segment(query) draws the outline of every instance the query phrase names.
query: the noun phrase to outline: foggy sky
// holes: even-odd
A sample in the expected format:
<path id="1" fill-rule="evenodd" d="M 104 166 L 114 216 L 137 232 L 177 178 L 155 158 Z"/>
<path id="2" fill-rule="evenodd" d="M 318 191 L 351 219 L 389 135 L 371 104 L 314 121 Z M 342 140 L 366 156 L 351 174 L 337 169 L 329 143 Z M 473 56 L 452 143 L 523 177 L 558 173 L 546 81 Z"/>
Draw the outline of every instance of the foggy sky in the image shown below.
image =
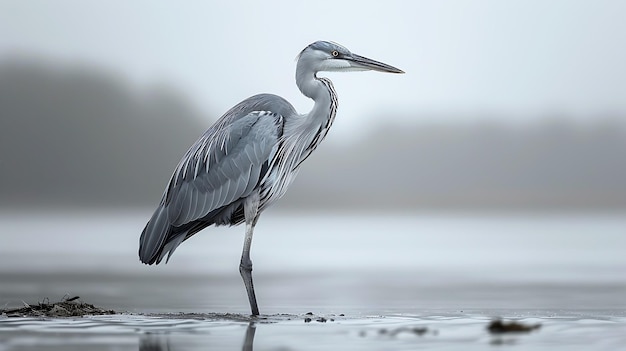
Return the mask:
<path id="1" fill-rule="evenodd" d="M 458 123 L 496 116 L 522 122 L 557 113 L 573 118 L 591 119 L 598 114 L 625 114 L 626 104 L 623 94 L 626 89 L 626 23 L 623 19 L 626 3 L 619 1 L 384 1 L 298 3 L 289 1 L 229 2 L 78 1 L 33 2 L 1 0 L 0 8 L 0 58 L 20 52 L 64 61 L 90 63 L 119 72 L 141 83 L 167 82 L 189 95 L 192 102 L 212 120 L 239 101 L 258 92 L 272 92 L 287 97 L 301 113 L 309 110 L 311 103 L 298 92 L 294 84 L 295 56 L 307 44 L 320 39 L 337 41 L 355 52 L 402 68 L 407 74 L 400 76 L 375 73 L 331 74 L 340 98 L 340 110 L 334 130 L 335 140 L 346 139 L 379 123 L 363 116 L 379 115 L 402 123 L 423 121 L 429 116 L 440 115 L 443 121 Z"/>

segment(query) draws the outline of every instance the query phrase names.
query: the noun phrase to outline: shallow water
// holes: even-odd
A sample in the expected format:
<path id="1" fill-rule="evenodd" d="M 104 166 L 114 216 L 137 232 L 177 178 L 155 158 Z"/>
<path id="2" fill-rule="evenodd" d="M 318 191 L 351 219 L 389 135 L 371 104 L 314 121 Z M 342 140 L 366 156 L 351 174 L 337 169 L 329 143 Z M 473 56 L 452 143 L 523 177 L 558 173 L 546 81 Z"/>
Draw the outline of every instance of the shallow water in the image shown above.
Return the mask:
<path id="1" fill-rule="evenodd" d="M 385 349 L 412 350 L 420 348 L 478 350 L 490 345 L 523 345 L 525 349 L 538 350 L 549 349 L 566 350 L 581 349 L 616 350 L 623 349 L 626 336 L 626 316 L 616 316 L 600 311 L 590 311 L 585 314 L 561 314 L 556 311 L 499 311 L 520 322 L 530 324 L 541 323 L 541 329 L 528 333 L 491 335 L 486 330 L 490 312 L 476 311 L 470 313 L 450 313 L 442 312 L 425 316 L 401 315 L 376 316 L 355 318 L 330 315 L 327 322 L 317 322 L 315 317 L 307 324 L 302 315 L 277 315 L 263 316 L 255 322 L 245 322 L 246 316 L 200 315 L 176 315 L 155 317 L 138 315 L 100 316 L 77 319 L 47 319 L 11 318 L 0 322 L 1 350 L 86 350 L 203 350 L 207 349 L 308 350 L 334 349 L 349 350 L 378 350 Z M 544 317 L 531 316 L 539 314 Z"/>
<path id="2" fill-rule="evenodd" d="M 33 304 L 46 298 L 59 301 L 66 293 L 104 308 L 127 312 L 123 315 L 60 319 L 0 318 L 0 350 L 139 350 L 245 349 L 247 339 L 258 350 L 367 349 L 481 349 L 496 345 L 524 345 L 524 349 L 611 350 L 626 348 L 626 216 L 569 215 L 547 216 L 435 216 L 423 215 L 371 216 L 324 214 L 303 216 L 266 214 L 259 223 L 253 244 L 254 278 L 262 316 L 260 320 L 249 320 L 247 300 L 238 272 L 243 227 L 206 230 L 182 245 L 167 266 L 143 266 L 136 258 L 138 236 L 149 213 L 145 211 L 91 213 L 16 213 L 1 215 L 0 278 L 0 306 L 19 307 L 23 301 Z M 540 330 L 520 335 L 490 335 L 485 327 L 495 317 L 543 324 Z M 420 336 L 410 330 L 425 327 L 429 330 Z M 310 323 L 304 323 L 308 311 L 315 313 Z M 318 315 L 326 318 L 327 322 L 316 322 Z"/>

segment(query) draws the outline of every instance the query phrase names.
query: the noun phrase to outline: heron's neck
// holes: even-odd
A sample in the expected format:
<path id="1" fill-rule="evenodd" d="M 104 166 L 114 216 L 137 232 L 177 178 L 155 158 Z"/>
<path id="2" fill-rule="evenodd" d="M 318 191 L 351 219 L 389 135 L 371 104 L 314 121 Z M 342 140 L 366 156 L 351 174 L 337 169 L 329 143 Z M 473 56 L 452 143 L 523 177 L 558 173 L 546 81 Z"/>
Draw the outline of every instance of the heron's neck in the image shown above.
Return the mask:
<path id="1" fill-rule="evenodd" d="M 289 134 L 295 135 L 299 135 L 298 141 L 299 147 L 302 151 L 301 156 L 301 162 L 322 142 L 331 126 L 334 121 L 337 110 L 338 104 L 337 96 L 332 83 L 329 79 L 317 77 L 314 72 L 297 69 L 296 74 L 296 78 L 297 86 L 304 95 L 314 100 L 314 105 L 310 113 L 299 118 L 290 123 L 286 123 L 285 128 Z"/>
<path id="2" fill-rule="evenodd" d="M 332 123 L 335 116 L 338 103 L 337 96 L 332 83 L 329 79 L 317 77 L 315 73 L 309 70 L 302 70 L 299 66 L 296 72 L 296 82 L 298 87 L 302 94 L 314 100 L 315 103 L 311 111 L 306 117 L 307 122 L 315 124 L 324 124 L 329 123 L 328 128 Z"/>
<path id="3" fill-rule="evenodd" d="M 336 114 L 338 103 L 337 96 L 332 83 L 329 79 L 318 77 L 313 73 L 309 73 L 307 77 L 298 77 L 297 84 L 301 92 L 306 96 L 314 100 L 314 104 L 313 108 L 303 121 L 301 121 L 302 125 L 314 138 L 310 147 L 315 148 L 322 140 L 326 135 L 334 120 Z"/>

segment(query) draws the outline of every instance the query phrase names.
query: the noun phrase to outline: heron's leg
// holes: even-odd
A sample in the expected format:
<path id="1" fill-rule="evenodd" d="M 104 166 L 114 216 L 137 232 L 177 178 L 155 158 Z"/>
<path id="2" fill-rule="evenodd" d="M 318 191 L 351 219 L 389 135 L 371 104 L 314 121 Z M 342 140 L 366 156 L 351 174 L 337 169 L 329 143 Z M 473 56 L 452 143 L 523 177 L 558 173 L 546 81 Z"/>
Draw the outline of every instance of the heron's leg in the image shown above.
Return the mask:
<path id="1" fill-rule="evenodd" d="M 244 213 L 246 225 L 246 231 L 244 241 L 243 250 L 241 258 L 239 270 L 244 282 L 246 289 L 251 309 L 252 315 L 257 316 L 259 312 L 255 294 L 252 276 L 252 262 L 250 258 L 250 252 L 254 228 L 258 219 L 259 194 L 257 190 L 247 197 L 244 203 Z"/>
<path id="2" fill-rule="evenodd" d="M 243 249 L 239 270 L 244 282 L 246 289 L 251 309 L 252 315 L 259 315 L 259 312 L 255 294 L 253 282 L 252 277 L 252 262 L 250 258 L 250 252 L 253 233 L 254 227 L 256 220 L 246 224 L 246 230 Z"/>

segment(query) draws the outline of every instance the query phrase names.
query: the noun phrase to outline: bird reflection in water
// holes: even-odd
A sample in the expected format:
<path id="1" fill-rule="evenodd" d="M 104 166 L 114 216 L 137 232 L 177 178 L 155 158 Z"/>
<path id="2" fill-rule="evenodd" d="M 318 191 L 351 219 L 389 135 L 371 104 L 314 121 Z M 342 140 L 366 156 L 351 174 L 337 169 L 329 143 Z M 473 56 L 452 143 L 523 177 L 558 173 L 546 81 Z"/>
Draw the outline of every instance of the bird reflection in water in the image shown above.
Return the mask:
<path id="1" fill-rule="evenodd" d="M 256 326 L 254 322 L 249 322 L 247 329 L 246 327 L 246 332 L 242 349 L 242 351 L 252 351 L 253 349 L 254 337 L 255 336 Z"/>
<path id="2" fill-rule="evenodd" d="M 177 345 L 174 339 L 173 341 L 170 334 L 145 334 L 140 337 L 139 344 L 139 351 L 165 351 L 188 350 L 187 345 Z M 254 338 L 256 330 L 256 326 L 255 322 L 249 322 L 245 334 L 242 349 L 242 351 L 253 351 Z M 204 345 L 199 347 L 203 349 L 203 347 L 208 345 Z"/>

